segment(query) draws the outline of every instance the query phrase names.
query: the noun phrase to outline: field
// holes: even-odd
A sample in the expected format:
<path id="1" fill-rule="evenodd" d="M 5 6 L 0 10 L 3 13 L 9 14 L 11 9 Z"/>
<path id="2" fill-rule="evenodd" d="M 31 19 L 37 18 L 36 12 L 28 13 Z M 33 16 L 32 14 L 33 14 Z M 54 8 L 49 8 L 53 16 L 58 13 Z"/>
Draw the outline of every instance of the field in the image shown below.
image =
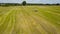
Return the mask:
<path id="1" fill-rule="evenodd" d="M 60 34 L 60 6 L 16 6 L 2 7 L 0 5 L 0 34 Z"/>

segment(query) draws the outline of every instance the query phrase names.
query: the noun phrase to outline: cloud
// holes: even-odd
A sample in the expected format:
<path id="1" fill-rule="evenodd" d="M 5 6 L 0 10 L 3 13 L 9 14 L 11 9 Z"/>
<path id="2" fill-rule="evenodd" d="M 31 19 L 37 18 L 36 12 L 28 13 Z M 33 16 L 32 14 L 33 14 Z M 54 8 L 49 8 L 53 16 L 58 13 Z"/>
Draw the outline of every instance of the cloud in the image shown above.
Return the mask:
<path id="1" fill-rule="evenodd" d="M 28 3 L 60 3 L 60 0 L 0 0 L 0 3 L 21 3 L 22 1 L 26 1 Z"/>

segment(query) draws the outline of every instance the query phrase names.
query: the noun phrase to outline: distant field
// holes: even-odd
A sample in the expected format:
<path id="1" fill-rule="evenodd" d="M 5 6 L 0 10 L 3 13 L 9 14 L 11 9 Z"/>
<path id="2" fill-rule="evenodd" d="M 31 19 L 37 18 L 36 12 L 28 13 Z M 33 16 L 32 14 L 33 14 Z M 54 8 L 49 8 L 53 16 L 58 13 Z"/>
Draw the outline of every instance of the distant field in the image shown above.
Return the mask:
<path id="1" fill-rule="evenodd" d="M 0 5 L 0 34 L 60 34 L 60 6 L 16 6 L 2 7 Z"/>

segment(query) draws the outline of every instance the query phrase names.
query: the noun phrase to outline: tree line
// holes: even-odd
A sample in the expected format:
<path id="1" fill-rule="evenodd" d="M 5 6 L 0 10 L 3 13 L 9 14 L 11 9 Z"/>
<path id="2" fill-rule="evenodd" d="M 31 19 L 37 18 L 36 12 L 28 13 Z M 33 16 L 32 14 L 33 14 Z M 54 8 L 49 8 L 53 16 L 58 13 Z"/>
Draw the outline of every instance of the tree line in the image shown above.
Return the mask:
<path id="1" fill-rule="evenodd" d="M 22 4 L 18 3 L 0 3 L 0 6 L 20 6 L 31 5 L 60 5 L 60 3 L 52 4 L 41 4 L 43 3 L 38 4 L 26 3 L 26 1 L 23 1 Z"/>

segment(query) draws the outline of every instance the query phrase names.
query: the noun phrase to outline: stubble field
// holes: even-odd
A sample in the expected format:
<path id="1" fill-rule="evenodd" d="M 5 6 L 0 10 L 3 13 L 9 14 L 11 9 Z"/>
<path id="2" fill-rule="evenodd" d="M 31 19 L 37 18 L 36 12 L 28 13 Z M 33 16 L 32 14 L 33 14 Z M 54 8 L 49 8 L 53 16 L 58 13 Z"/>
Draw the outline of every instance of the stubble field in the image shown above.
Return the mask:
<path id="1" fill-rule="evenodd" d="M 2 7 L 0 5 L 0 34 L 60 34 L 60 6 L 16 6 Z"/>

